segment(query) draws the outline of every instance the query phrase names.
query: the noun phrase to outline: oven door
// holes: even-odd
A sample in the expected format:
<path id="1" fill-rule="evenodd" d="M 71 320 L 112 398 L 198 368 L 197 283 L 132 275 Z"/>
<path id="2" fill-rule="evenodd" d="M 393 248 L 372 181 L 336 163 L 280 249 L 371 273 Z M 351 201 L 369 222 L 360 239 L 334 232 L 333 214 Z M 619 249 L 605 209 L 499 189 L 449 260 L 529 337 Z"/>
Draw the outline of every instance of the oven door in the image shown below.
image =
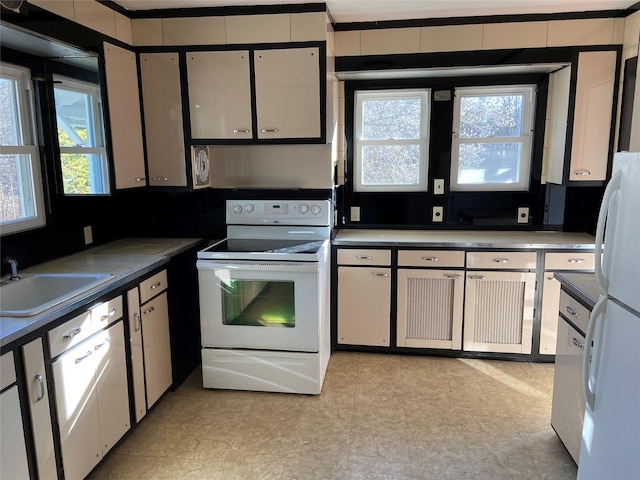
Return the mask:
<path id="1" fill-rule="evenodd" d="M 318 352 L 319 334 L 319 263 L 228 261 L 198 260 L 197 264 L 199 280 L 201 335 L 203 348 L 234 348 Z"/>

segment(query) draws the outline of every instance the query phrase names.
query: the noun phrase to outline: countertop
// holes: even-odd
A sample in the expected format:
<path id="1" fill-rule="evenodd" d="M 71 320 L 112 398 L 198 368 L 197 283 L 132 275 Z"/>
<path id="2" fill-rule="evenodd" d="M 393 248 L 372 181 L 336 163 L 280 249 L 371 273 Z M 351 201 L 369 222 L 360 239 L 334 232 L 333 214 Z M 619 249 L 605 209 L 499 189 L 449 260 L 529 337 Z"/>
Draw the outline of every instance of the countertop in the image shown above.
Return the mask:
<path id="1" fill-rule="evenodd" d="M 554 275 L 561 283 L 563 288 L 569 292 L 573 297 L 579 300 L 591 309 L 595 306 L 600 295 L 600 291 L 597 284 L 594 273 L 560 273 L 556 272 Z"/>
<path id="2" fill-rule="evenodd" d="M 593 236 L 583 233 L 572 233 L 552 231 L 515 231 L 421 230 L 344 229 L 338 231 L 332 243 L 336 246 L 357 246 L 365 244 L 372 246 L 398 246 L 456 248 L 479 248 L 550 249 L 593 249 L 595 241 Z"/>
<path id="3" fill-rule="evenodd" d="M 7 345 L 86 304 L 169 262 L 171 257 L 176 255 L 199 243 L 202 239 L 186 238 L 129 238 L 119 240 L 23 270 L 19 270 L 19 274 L 58 273 L 106 273 L 112 275 L 111 279 L 81 294 L 52 307 L 37 315 L 29 317 L 0 317 L 0 347 Z"/>

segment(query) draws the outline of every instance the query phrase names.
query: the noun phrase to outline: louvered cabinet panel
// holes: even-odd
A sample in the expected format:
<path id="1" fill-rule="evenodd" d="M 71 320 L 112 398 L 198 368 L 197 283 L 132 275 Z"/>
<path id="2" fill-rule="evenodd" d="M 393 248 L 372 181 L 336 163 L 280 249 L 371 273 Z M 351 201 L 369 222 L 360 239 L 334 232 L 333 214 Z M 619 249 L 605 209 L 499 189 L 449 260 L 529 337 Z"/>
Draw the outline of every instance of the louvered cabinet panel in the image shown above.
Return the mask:
<path id="1" fill-rule="evenodd" d="M 468 271 L 466 280 L 465 317 L 463 346 L 465 350 L 486 352 L 531 354 L 535 288 L 535 273 L 528 272 Z"/>
<path id="2" fill-rule="evenodd" d="M 397 345 L 405 347 L 449 349 L 460 350 L 462 341 L 462 323 L 464 288 L 464 271 L 409 269 L 398 269 L 397 323 Z"/>

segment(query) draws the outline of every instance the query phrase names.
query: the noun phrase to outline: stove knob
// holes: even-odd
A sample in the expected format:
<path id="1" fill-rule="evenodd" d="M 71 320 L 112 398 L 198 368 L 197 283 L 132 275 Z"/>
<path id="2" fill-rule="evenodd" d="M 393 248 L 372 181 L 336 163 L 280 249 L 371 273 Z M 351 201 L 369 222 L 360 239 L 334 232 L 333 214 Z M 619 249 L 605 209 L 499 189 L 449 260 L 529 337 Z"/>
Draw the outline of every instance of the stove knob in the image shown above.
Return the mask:
<path id="1" fill-rule="evenodd" d="M 246 204 L 244 208 L 245 211 L 250 214 L 251 213 L 254 211 L 255 207 L 253 204 Z"/>
<path id="2" fill-rule="evenodd" d="M 317 215 L 321 213 L 321 209 L 320 205 L 314 204 L 311 208 L 311 213 L 315 215 Z"/>
<path id="3" fill-rule="evenodd" d="M 305 203 L 303 203 L 299 205 L 299 209 L 300 213 L 305 214 L 309 211 L 309 205 Z"/>
<path id="4" fill-rule="evenodd" d="M 242 206 L 240 205 L 234 205 L 233 208 L 233 212 L 236 214 L 241 214 L 243 210 Z"/>

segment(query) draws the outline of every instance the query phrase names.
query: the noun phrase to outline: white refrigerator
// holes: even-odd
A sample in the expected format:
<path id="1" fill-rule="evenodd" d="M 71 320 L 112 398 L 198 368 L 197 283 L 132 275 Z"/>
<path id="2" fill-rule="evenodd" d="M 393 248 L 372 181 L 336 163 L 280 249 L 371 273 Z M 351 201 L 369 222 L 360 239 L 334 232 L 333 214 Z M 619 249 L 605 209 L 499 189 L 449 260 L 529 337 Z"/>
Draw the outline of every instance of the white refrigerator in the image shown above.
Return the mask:
<path id="1" fill-rule="evenodd" d="M 612 178 L 606 188 L 600 211 L 596 234 L 596 278 L 602 294 L 592 313 L 587 331 L 583 369 L 583 380 L 586 405 L 578 470 L 578 480 L 640 480 L 640 153 L 617 153 L 614 158 Z"/>

